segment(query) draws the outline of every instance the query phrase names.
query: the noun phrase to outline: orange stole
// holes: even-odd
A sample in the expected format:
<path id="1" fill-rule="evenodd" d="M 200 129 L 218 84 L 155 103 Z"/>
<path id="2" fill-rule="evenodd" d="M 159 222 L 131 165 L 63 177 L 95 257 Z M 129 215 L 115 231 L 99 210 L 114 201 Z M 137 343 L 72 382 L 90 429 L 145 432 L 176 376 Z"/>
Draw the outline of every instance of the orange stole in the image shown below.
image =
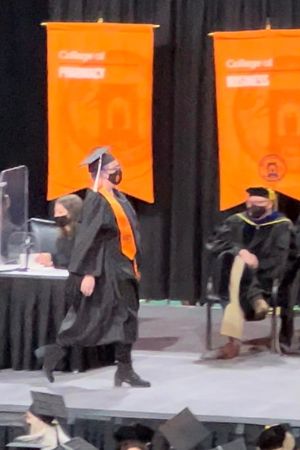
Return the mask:
<path id="1" fill-rule="evenodd" d="M 121 250 L 123 255 L 133 261 L 135 260 L 136 252 L 136 245 L 134 235 L 132 230 L 131 225 L 125 212 L 121 205 L 115 197 L 109 192 L 103 188 L 99 188 L 99 193 L 107 200 L 111 207 L 114 213 L 120 233 Z"/>

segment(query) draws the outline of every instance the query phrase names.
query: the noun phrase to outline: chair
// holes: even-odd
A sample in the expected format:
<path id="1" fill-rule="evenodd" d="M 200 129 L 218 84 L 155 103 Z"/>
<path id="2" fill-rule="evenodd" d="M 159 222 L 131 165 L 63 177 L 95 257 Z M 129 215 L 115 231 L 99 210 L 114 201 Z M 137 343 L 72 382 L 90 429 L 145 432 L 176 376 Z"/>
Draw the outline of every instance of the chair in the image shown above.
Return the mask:
<path id="1" fill-rule="evenodd" d="M 233 259 L 233 256 L 227 252 L 222 252 L 216 259 L 211 273 L 208 279 L 206 287 L 205 303 L 206 303 L 206 350 L 212 350 L 212 306 L 219 303 L 223 308 L 228 301 L 228 296 L 225 292 L 228 290 L 223 286 L 221 286 L 222 275 L 224 270 L 225 258 Z M 273 280 L 271 296 L 271 313 L 272 311 L 271 320 L 271 350 L 272 352 L 281 354 L 279 342 L 277 316 L 279 280 L 277 278 Z"/>
<path id="2" fill-rule="evenodd" d="M 31 218 L 29 221 L 29 230 L 34 237 L 38 251 L 44 253 L 49 253 L 54 254 L 56 251 L 56 243 L 59 236 L 59 229 L 54 221 L 47 220 L 35 218 Z"/>

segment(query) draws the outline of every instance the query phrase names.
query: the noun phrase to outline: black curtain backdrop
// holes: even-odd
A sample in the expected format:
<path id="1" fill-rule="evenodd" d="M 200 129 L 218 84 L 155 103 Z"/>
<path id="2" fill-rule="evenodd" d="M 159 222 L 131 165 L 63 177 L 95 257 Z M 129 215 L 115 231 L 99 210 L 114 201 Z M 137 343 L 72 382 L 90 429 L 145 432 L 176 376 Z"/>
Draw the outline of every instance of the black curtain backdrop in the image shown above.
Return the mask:
<path id="1" fill-rule="evenodd" d="M 160 28 L 155 31 L 154 89 L 153 110 L 153 142 L 156 203 L 152 206 L 142 202 L 134 201 L 140 218 L 144 247 L 144 266 L 142 284 L 142 297 L 158 299 L 167 298 L 188 300 L 192 303 L 199 299 L 204 285 L 209 263 L 203 247 L 205 240 L 220 217 L 218 210 L 218 159 L 212 42 L 208 32 L 220 30 L 239 30 L 264 28 L 268 16 L 274 28 L 300 28 L 300 4 L 298 0 L 50 0 L 42 2 L 38 0 L 5 0 L 1 6 L 0 23 L 0 134 L 1 141 L 0 169 L 19 164 L 26 164 L 30 170 L 30 203 L 32 216 L 47 216 L 46 195 L 47 155 L 46 57 L 45 30 L 39 25 L 43 21 L 95 21 L 100 17 L 109 22 L 141 22 L 159 24 Z M 294 219 L 300 210 L 297 202 L 282 197 L 281 202 L 282 209 Z"/>

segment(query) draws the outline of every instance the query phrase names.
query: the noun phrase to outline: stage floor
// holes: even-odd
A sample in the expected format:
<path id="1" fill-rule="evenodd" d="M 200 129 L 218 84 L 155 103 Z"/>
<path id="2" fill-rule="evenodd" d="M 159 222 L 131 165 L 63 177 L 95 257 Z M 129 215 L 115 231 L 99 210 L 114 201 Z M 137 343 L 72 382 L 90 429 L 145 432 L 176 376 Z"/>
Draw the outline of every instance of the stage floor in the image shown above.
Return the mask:
<path id="1" fill-rule="evenodd" d="M 127 387 L 113 388 L 113 375 L 116 367 L 108 367 L 77 374 L 57 373 L 55 384 L 49 384 L 40 371 L 31 372 L 6 370 L 0 371 L 0 414 L 2 418 L 8 413 L 17 413 L 25 410 L 30 403 L 30 390 L 45 390 L 63 395 L 71 416 L 80 418 L 115 417 L 152 418 L 162 419 L 177 414 L 186 406 L 202 420 L 212 422 L 228 422 L 262 424 L 289 421 L 295 426 L 300 426 L 300 385 L 299 381 L 300 357 L 292 357 L 273 355 L 267 350 L 251 351 L 249 346 L 245 346 L 240 357 L 232 361 L 201 361 L 199 357 L 204 348 L 205 320 L 205 309 L 198 307 L 180 307 L 143 305 L 141 309 L 140 337 L 134 352 L 134 367 L 141 376 L 151 381 L 152 385 L 150 389 L 136 389 Z M 263 322 L 247 324 L 245 335 L 245 340 L 269 335 L 270 325 L 268 319 Z M 215 338 L 217 334 L 221 311 L 215 311 Z M 222 342 L 217 338 L 216 344 Z"/>

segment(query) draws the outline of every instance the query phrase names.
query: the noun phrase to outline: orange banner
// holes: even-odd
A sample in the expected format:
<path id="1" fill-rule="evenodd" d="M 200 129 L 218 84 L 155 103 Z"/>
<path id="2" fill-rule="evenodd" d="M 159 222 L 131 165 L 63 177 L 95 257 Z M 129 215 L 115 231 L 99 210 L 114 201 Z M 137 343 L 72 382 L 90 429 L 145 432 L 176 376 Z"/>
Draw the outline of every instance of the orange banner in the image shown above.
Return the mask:
<path id="1" fill-rule="evenodd" d="M 49 156 L 48 175 L 48 200 L 91 186 L 87 170 L 79 166 L 81 161 L 97 146 L 110 146 L 112 154 L 119 159 L 123 169 L 123 180 L 119 187 L 123 192 L 149 202 L 153 202 L 152 147 L 152 91 L 153 69 L 153 25 L 98 23 L 47 23 L 48 81 L 48 152 Z"/>
<path id="2" fill-rule="evenodd" d="M 245 188 L 252 186 L 265 186 L 294 198 L 300 200 L 300 30 L 260 30 L 262 31 L 224 32 L 214 33 L 214 41 L 217 106 L 220 172 L 220 206 L 222 210 L 243 203 L 245 196 Z"/>

